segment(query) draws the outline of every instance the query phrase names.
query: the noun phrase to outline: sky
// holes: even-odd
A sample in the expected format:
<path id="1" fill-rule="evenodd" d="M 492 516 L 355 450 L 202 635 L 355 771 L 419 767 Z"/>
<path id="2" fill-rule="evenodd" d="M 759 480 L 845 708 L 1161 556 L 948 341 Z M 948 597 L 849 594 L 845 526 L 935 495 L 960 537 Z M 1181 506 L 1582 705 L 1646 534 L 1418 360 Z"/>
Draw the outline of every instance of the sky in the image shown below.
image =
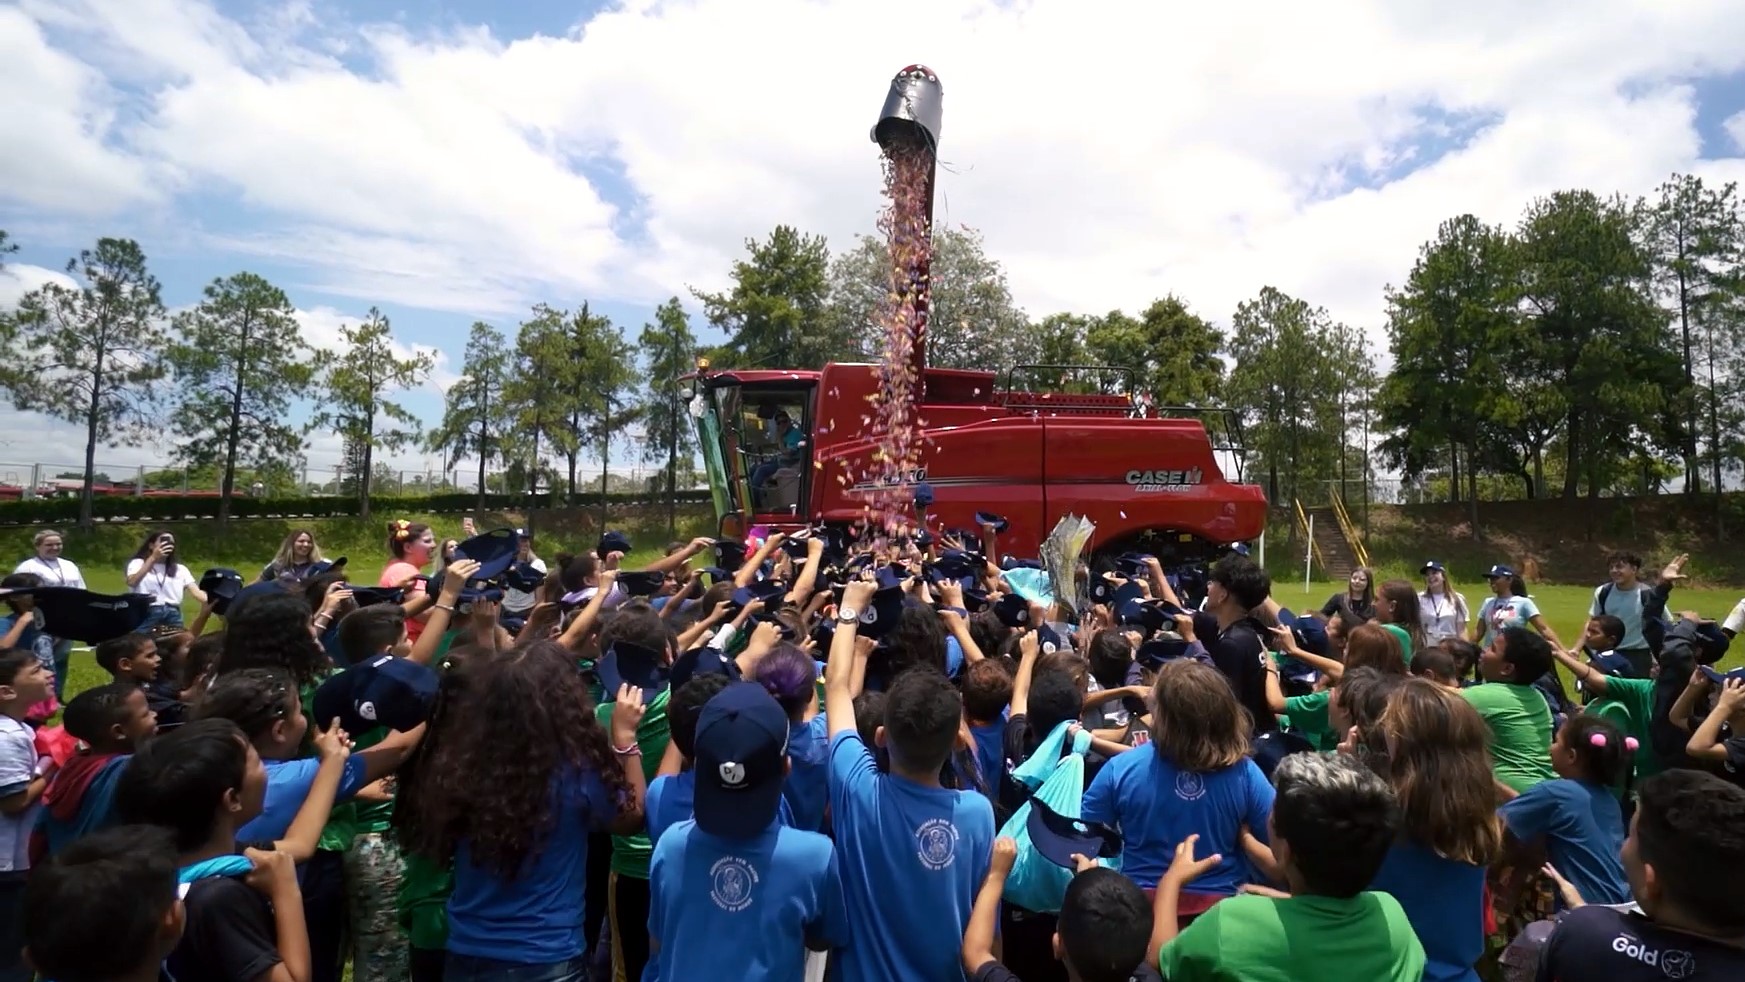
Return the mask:
<path id="1" fill-rule="evenodd" d="M 1575 186 L 1642 196 L 1677 171 L 1720 182 L 1745 178 L 1745 23 L 1736 0 L 1353 0 L 1160 3 L 1153 0 L 625 0 L 616 4 L 545 0 L 0 0 L 0 224 L 22 248 L 0 275 L 0 306 L 49 279 L 101 235 L 139 240 L 172 308 L 194 303 L 207 281 L 249 269 L 288 291 L 312 345 L 335 345 L 339 328 L 377 305 L 391 318 L 398 344 L 437 355 L 432 381 L 401 399 L 434 425 L 471 323 L 484 319 L 509 333 L 535 302 L 603 311 L 633 336 L 665 298 L 684 297 L 700 336 L 712 337 L 689 288 L 721 289 L 745 242 L 784 222 L 843 246 L 875 229 L 881 173 L 869 132 L 892 74 L 917 61 L 937 71 L 946 90 L 936 221 L 977 228 L 1030 315 L 1136 309 L 1172 291 L 1220 326 L 1241 302 L 1271 284 L 1367 331 L 1384 363 L 1383 288 L 1402 281 L 1440 221 L 1464 212 L 1511 226 L 1533 197 Z M 83 430 L 0 406 L 0 480 L 22 463 L 79 461 Z M 167 460 L 169 444 L 150 441 L 101 449 L 98 462 L 122 467 Z M 317 434 L 307 457 L 316 470 L 338 461 L 337 441 Z M 438 462 L 410 452 L 392 463 L 419 470 Z"/>

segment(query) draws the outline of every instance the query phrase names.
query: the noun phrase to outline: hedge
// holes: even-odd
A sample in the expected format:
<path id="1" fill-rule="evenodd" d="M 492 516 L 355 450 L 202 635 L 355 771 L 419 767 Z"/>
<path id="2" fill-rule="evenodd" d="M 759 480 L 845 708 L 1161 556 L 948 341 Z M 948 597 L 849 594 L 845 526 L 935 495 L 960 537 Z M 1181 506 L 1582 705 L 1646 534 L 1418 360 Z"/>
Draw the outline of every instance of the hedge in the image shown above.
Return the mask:
<path id="1" fill-rule="evenodd" d="M 167 495 L 135 496 L 98 496 L 93 501 L 93 517 L 100 522 L 145 522 L 212 519 L 218 515 L 219 497 Z M 604 504 L 638 506 L 704 503 L 712 500 L 708 489 L 682 490 L 670 497 L 663 492 L 631 492 L 578 494 L 573 500 L 562 494 L 486 494 L 483 510 L 496 511 L 573 507 L 588 508 Z M 335 496 L 260 498 L 239 496 L 232 499 L 230 513 L 233 518 L 321 518 L 358 516 L 361 509 L 356 498 Z M 76 496 L 0 501 L 0 526 L 72 524 L 78 520 L 80 502 Z M 371 515 L 388 517 L 398 513 L 447 514 L 477 511 L 481 502 L 477 494 L 447 493 L 423 496 L 370 496 Z"/>

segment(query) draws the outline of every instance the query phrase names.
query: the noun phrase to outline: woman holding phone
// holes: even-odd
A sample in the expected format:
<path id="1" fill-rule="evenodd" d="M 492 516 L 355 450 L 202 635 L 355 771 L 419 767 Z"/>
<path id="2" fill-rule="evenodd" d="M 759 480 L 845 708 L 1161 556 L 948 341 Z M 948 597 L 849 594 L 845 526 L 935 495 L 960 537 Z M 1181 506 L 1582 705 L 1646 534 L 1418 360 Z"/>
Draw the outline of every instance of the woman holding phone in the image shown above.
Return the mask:
<path id="1" fill-rule="evenodd" d="M 187 595 L 203 605 L 207 599 L 187 567 L 177 560 L 175 537 L 170 532 L 161 530 L 148 533 L 140 548 L 126 566 L 125 577 L 129 592 L 147 594 L 154 600 L 146 621 L 136 630 L 147 633 L 160 624 L 178 628 L 184 625 L 180 604 Z"/>

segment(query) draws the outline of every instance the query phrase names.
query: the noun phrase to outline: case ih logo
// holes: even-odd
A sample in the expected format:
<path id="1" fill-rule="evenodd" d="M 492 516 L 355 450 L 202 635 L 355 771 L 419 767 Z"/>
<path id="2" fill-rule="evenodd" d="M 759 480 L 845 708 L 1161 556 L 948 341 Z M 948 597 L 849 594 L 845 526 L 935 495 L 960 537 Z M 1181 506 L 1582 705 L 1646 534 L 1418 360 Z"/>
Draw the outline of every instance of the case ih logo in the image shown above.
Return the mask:
<path id="1" fill-rule="evenodd" d="M 1202 471 L 1198 468 L 1183 470 L 1129 470 L 1125 476 L 1126 483 L 1139 493 L 1164 492 L 1179 492 L 1188 490 L 1200 484 L 1203 476 Z"/>

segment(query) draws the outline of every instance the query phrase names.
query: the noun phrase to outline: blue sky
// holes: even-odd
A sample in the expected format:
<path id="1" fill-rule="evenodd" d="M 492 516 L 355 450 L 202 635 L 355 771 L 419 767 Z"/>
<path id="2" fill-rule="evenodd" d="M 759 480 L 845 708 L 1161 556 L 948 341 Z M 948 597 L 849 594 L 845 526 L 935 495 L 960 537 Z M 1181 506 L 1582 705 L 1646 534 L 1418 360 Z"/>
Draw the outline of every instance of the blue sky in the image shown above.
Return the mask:
<path id="1" fill-rule="evenodd" d="M 1379 0 L 1213 5 L 967 0 L 628 0 L 618 3 L 367 0 L 21 0 L 0 9 L 0 117 L 15 121 L 0 155 L 0 223 L 23 248 L 0 281 L 0 305 L 45 279 L 101 234 L 138 238 L 172 306 L 193 302 L 209 279 L 248 268 L 287 289 L 314 344 L 376 304 L 391 317 L 399 343 L 431 348 L 445 359 L 435 383 L 402 399 L 434 421 L 470 323 L 483 318 L 508 331 L 535 301 L 568 308 L 586 301 L 634 334 L 663 298 L 721 286 L 744 241 L 785 222 L 842 244 L 874 230 L 880 172 L 866 132 L 891 72 L 915 60 L 939 70 L 947 92 L 939 220 L 977 227 L 1032 314 L 1134 307 L 1173 291 L 1217 322 L 1266 284 L 1297 294 L 1379 337 L 1382 287 L 1400 280 L 1439 221 L 1463 211 L 1511 224 L 1532 197 L 1570 186 L 1643 195 L 1676 170 L 1718 181 L 1745 178 L 1745 25 L 1729 1 L 1476 2 L 1461 6 Z M 9 412 L 0 461 L 76 460 L 78 439 L 65 427 Z M 129 465 L 168 457 L 166 445 L 105 448 L 99 459 Z M 318 437 L 308 453 L 315 467 L 331 466 L 338 446 Z"/>

